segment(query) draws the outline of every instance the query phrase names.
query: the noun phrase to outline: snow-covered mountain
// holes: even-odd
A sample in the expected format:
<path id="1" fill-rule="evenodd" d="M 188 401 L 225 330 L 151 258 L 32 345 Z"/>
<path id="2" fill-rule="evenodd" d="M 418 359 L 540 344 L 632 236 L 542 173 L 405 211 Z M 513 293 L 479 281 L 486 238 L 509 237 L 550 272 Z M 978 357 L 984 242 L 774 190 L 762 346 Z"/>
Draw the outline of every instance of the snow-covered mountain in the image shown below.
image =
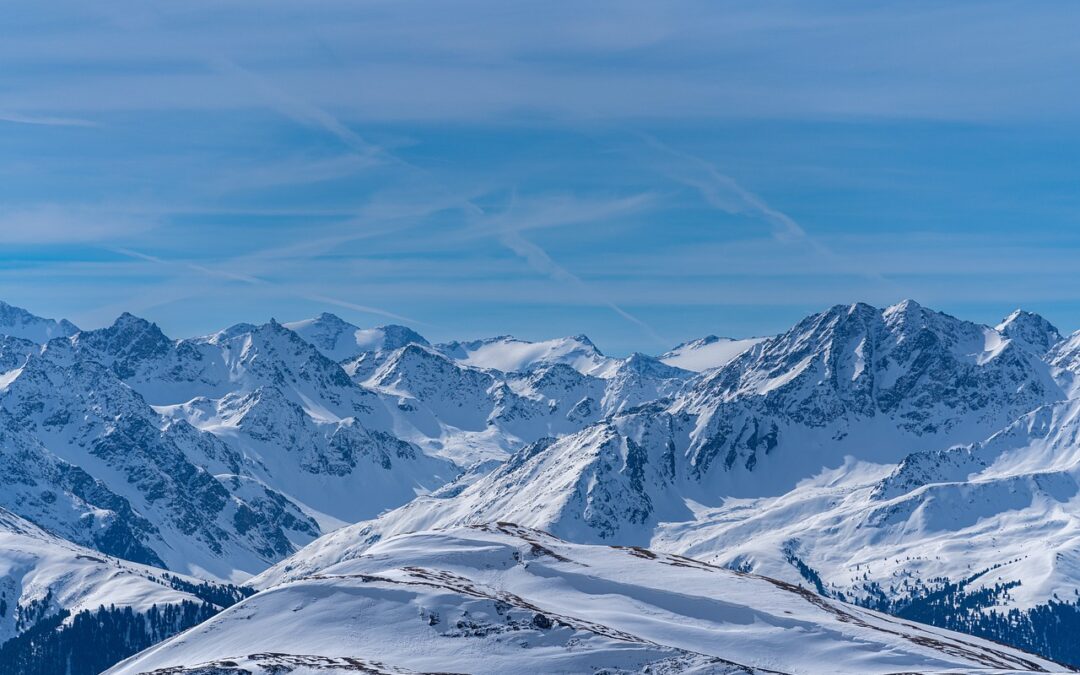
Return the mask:
<path id="1" fill-rule="evenodd" d="M 178 608 L 186 604 L 199 608 L 203 619 L 244 595 L 239 590 L 182 576 L 99 553 L 59 538 L 8 511 L 0 509 L 0 644 L 38 628 L 43 623 L 56 624 L 57 630 L 64 631 L 81 615 L 107 608 L 125 609 L 137 616 L 171 607 Z"/>
<path id="2" fill-rule="evenodd" d="M 301 571 L 283 564 L 255 581 L 264 590 L 196 628 L 116 666 L 109 674 L 161 673 L 292 672 L 453 672 L 483 673 L 588 672 L 649 673 L 729 673 L 1064 672 L 1059 665 L 994 643 L 893 618 L 821 597 L 796 585 L 724 569 L 686 558 L 643 549 L 571 544 L 540 532 L 504 523 L 473 528 L 409 534 L 382 541 L 362 552 L 344 549 L 323 565 Z"/>
<path id="3" fill-rule="evenodd" d="M 701 372 L 721 367 L 766 338 L 735 339 L 711 335 L 683 343 L 658 358 L 668 365 L 696 372 Z"/>
<path id="4" fill-rule="evenodd" d="M 428 454 L 445 457 L 463 466 L 492 459 L 503 459 L 538 438 L 571 433 L 627 407 L 674 395 L 694 374 L 668 366 L 650 356 L 636 354 L 621 360 L 611 359 L 602 376 L 584 373 L 558 360 L 540 360 L 517 372 L 472 366 L 443 352 L 414 341 L 391 352 L 369 352 L 343 364 L 356 383 L 381 395 L 393 417 L 393 433 L 423 448 Z M 375 363 L 374 372 L 353 367 Z"/>
<path id="5" fill-rule="evenodd" d="M 239 580 L 288 558 L 262 579 L 300 583 L 347 559 L 363 559 L 411 533 L 513 522 L 581 544 L 589 557 L 611 545 L 647 547 L 814 588 L 820 595 L 976 633 L 1080 664 L 1080 655 L 1061 636 L 1080 625 L 1080 553 L 1072 542 L 1080 487 L 1076 460 L 1080 334 L 1064 338 L 1040 316 L 1018 310 L 994 327 L 967 322 L 906 301 L 884 309 L 859 304 L 829 308 L 770 338 L 736 341 L 710 337 L 682 345 L 663 356 L 606 357 L 584 336 L 532 343 L 505 337 L 436 346 L 404 326 L 362 329 L 329 314 L 294 323 L 239 324 L 202 338 L 171 339 L 152 323 L 125 313 L 112 326 L 45 341 L 0 336 L 0 506 L 66 540 L 107 554 L 209 578 Z M 683 646 L 649 638 L 656 671 L 714 667 Z M 275 664 L 207 647 L 204 661 L 238 660 L 266 670 Z M 386 669 L 429 666 L 367 648 L 357 659 L 391 658 Z M 494 633 L 475 643 L 475 649 L 502 653 Z M 609 646 L 601 640 L 592 655 L 608 664 Z M 556 664 L 565 659 L 558 640 L 549 643 Z M 480 584 L 479 571 L 459 571 Z M 304 658 L 333 656 L 317 649 Z"/>
<path id="6" fill-rule="evenodd" d="M 836 307 L 803 320 L 786 333 L 758 344 L 720 369 L 707 374 L 669 411 L 694 415 L 696 419 L 686 453 L 695 473 L 701 476 L 721 467 L 725 473 L 770 475 L 771 481 L 750 480 L 751 488 L 740 493 L 788 488 L 825 467 L 837 467 L 847 454 L 869 461 L 895 461 L 912 451 L 980 440 L 1036 407 L 1063 398 L 1062 391 L 1038 356 L 997 330 L 948 316 L 907 301 L 882 310 L 863 304 Z"/>
<path id="7" fill-rule="evenodd" d="M 172 341 L 151 323 L 125 313 L 110 327 L 51 340 L 44 345 L 6 336 L 0 343 L 0 437 L 7 439 L 0 461 L 7 469 L 0 504 L 77 543 L 145 563 L 230 580 L 258 572 L 329 529 L 375 515 L 445 483 L 458 473 L 458 468 L 389 433 L 393 421 L 380 396 L 353 383 L 342 368 L 297 335 L 272 321 L 264 326 L 238 326 L 205 338 Z"/>
<path id="8" fill-rule="evenodd" d="M 864 305 L 833 308 L 755 346 L 723 368 L 688 380 L 671 401 L 659 400 L 604 417 L 576 433 L 538 440 L 486 475 L 472 476 L 372 521 L 345 528 L 313 543 L 290 566 L 323 565 L 345 546 L 363 547 L 391 536 L 422 530 L 509 520 L 575 541 L 650 546 L 817 587 L 824 593 L 1007 639 L 992 611 L 1058 611 L 1050 603 L 1073 602 L 1080 590 L 1080 568 L 1073 565 L 1077 484 L 1074 474 L 1077 403 L 1066 399 L 1070 359 L 1067 340 L 1047 351 L 1058 331 L 1035 315 L 1015 314 L 995 329 L 968 323 L 906 302 L 880 311 Z M 948 590 L 956 607 L 927 609 L 928 597 Z M 991 613 L 981 625 L 964 613 L 971 600 Z M 1079 656 L 1029 640 L 1021 644 L 1074 660 Z M 1030 546 L 1046 537 L 1048 545 L 1035 553 Z"/>
<path id="9" fill-rule="evenodd" d="M 39 344 L 7 336 L 0 345 L 0 431 L 12 429 L 11 451 L 0 456 L 10 466 L 7 490 L 0 503 L 75 542 L 146 563 L 231 580 L 259 571 L 320 534 L 401 505 L 452 480 L 464 466 L 504 458 L 537 438 L 574 432 L 609 413 L 678 390 L 691 375 L 640 355 L 611 362 L 606 379 L 583 374 L 560 362 L 540 360 L 532 371 L 506 373 L 465 365 L 428 346 L 424 338 L 398 326 L 363 331 L 329 314 L 295 325 L 300 334 L 273 321 L 261 326 L 240 324 L 205 337 L 173 340 L 150 322 L 125 313 L 110 326 Z M 365 358 L 376 369 L 362 380 L 350 366 Z M 336 349 L 348 356 L 341 365 L 325 354 Z"/>
<path id="10" fill-rule="evenodd" d="M 536 342 L 524 341 L 508 335 L 465 342 L 454 342 L 437 345 L 436 349 L 466 365 L 505 372 L 516 372 L 527 371 L 538 365 L 561 363 L 572 367 L 583 374 L 601 377 L 609 375 L 617 365 L 617 360 L 604 356 L 588 337 L 581 335 Z"/>
<path id="11" fill-rule="evenodd" d="M 648 544 L 658 523 L 692 519 L 691 503 L 716 507 L 731 498 L 780 495 L 823 470 L 841 467 L 852 457 L 871 462 L 899 461 L 914 451 L 937 449 L 959 442 L 977 442 L 1033 409 L 1064 397 L 1047 364 L 994 329 L 966 322 L 907 303 L 881 310 L 864 305 L 837 307 L 804 320 L 787 333 L 758 344 L 722 368 L 689 381 L 672 401 L 659 400 L 604 418 L 574 434 L 539 441 L 522 450 L 494 472 L 456 493 L 452 504 L 435 504 L 441 497 L 422 498 L 380 520 L 373 528 L 392 533 L 427 527 L 505 519 L 576 540 Z"/>
<path id="12" fill-rule="evenodd" d="M 330 313 L 324 313 L 316 318 L 287 323 L 283 325 L 298 334 L 305 340 L 317 348 L 327 357 L 337 362 L 346 361 L 367 353 L 386 353 L 413 343 L 428 346 L 427 340 L 411 329 L 398 325 L 390 325 L 366 329 L 353 325 Z"/>
<path id="13" fill-rule="evenodd" d="M 713 562 L 791 579 L 813 576 L 829 594 L 914 613 L 933 593 L 947 590 L 956 602 L 979 608 L 1028 612 L 1057 603 L 1074 603 L 1080 590 L 1076 533 L 1080 528 L 1080 454 L 1080 402 L 1071 401 L 1039 408 L 983 442 L 910 455 L 897 465 L 853 464 L 823 476 L 777 498 L 733 501 L 697 514 L 693 523 L 663 525 L 652 542 L 659 547 L 678 550 Z"/>
<path id="14" fill-rule="evenodd" d="M 122 528 L 83 543 L 105 547 L 116 553 L 138 552 L 143 561 L 181 571 L 200 571 L 228 579 L 238 570 L 251 572 L 293 551 L 298 543 L 319 535 L 314 523 L 294 504 L 272 489 L 235 478 L 245 459 L 212 434 L 203 433 L 185 421 L 163 417 L 117 375 L 123 361 L 114 361 L 113 368 L 80 355 L 79 334 L 73 340 L 53 339 L 37 354 L 31 356 L 0 394 L 0 403 L 13 435 L 22 437 L 17 447 L 40 456 L 33 461 L 43 467 L 56 466 L 77 466 L 86 476 L 71 477 L 71 472 L 53 472 L 59 479 L 42 485 L 55 495 L 66 495 L 58 503 L 85 502 L 75 508 L 107 506 L 98 528 L 113 524 Z M 22 516 L 35 517 L 29 503 L 12 505 Z M 117 541 L 120 534 L 133 534 L 134 541 Z M 76 492 L 82 486 L 91 501 Z M 66 464 L 53 462 L 52 455 Z"/>
<path id="15" fill-rule="evenodd" d="M 41 318 L 23 309 L 0 301 L 0 335 L 24 339 L 35 343 L 42 344 L 56 337 L 68 337 L 77 333 L 79 329 L 73 324 L 65 319 L 57 320 Z"/>

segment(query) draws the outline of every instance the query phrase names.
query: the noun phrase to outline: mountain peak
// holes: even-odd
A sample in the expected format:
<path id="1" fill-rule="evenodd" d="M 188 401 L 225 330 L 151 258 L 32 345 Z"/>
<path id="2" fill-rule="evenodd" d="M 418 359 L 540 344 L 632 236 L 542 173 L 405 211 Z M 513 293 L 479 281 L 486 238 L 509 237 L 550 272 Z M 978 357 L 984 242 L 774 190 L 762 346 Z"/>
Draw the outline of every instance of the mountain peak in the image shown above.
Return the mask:
<path id="1" fill-rule="evenodd" d="M 80 341 L 93 342 L 99 346 L 109 343 L 119 350 L 125 345 L 138 341 L 147 345 L 152 344 L 156 345 L 171 342 L 157 324 L 146 319 L 134 315 L 128 312 L 124 312 L 108 327 L 90 331 L 83 331 L 80 335 Z"/>
<path id="2" fill-rule="evenodd" d="M 286 327 L 314 346 L 326 356 L 337 362 L 341 362 L 355 358 L 366 352 L 390 352 L 411 343 L 429 345 L 428 341 L 420 335 L 407 327 L 393 324 L 374 328 L 362 329 L 329 312 L 324 312 L 314 318 L 287 323 Z"/>
<path id="3" fill-rule="evenodd" d="M 338 325 L 349 325 L 346 321 L 340 317 L 332 313 L 323 311 L 325 312 L 320 313 L 317 319 L 322 322 Z"/>
<path id="4" fill-rule="evenodd" d="M 631 373 L 637 376 L 660 379 L 684 379 L 690 377 L 693 373 L 685 369 L 671 365 L 658 358 L 638 352 L 634 352 L 621 363 L 616 372 L 623 375 Z"/>
<path id="5" fill-rule="evenodd" d="M 357 345 L 365 346 L 362 342 L 362 334 L 381 332 L 382 341 L 377 349 L 387 351 L 397 349 L 410 344 L 417 344 L 425 347 L 430 346 L 429 342 L 422 336 L 408 327 L 394 324 L 390 324 L 366 331 L 359 331 L 357 335 Z"/>
<path id="6" fill-rule="evenodd" d="M 114 320 L 112 327 L 117 328 L 126 328 L 134 326 L 147 327 L 156 325 L 146 319 L 137 316 L 125 311 Z"/>
<path id="7" fill-rule="evenodd" d="M 1063 339 L 1057 328 L 1042 316 L 1035 313 L 1020 309 L 1016 309 L 995 327 L 997 331 L 1009 338 L 1043 355 L 1052 347 Z"/>
<path id="8" fill-rule="evenodd" d="M 585 335 L 570 336 L 535 342 L 520 339 L 507 335 L 495 337 L 465 342 L 455 342 L 438 345 L 436 349 L 466 365 L 505 372 L 525 372 L 538 365 L 558 362 L 565 363 L 582 373 L 599 377 L 610 377 L 619 362 L 603 355 Z"/>
<path id="9" fill-rule="evenodd" d="M 35 315 L 25 309 L 0 301 L 0 334 L 29 340 L 43 344 L 54 338 L 61 337 L 69 337 L 80 331 L 75 325 L 65 319 L 57 320 L 43 318 Z"/>
<path id="10" fill-rule="evenodd" d="M 737 339 L 709 335 L 701 338 L 684 342 L 659 357 L 662 362 L 670 366 L 695 372 L 702 372 L 722 367 L 752 347 L 768 338 L 760 337 Z"/>
<path id="11" fill-rule="evenodd" d="M 886 312 L 902 312 L 915 311 L 923 309 L 923 306 L 916 301 L 909 298 L 910 299 L 905 299 L 885 309 Z M 866 304 L 864 303 L 855 303 L 858 304 Z"/>
<path id="12" fill-rule="evenodd" d="M 585 346 L 591 347 L 599 353 L 601 352 L 596 346 L 594 342 L 586 335 L 584 333 L 571 336 L 567 339 L 580 343 Z"/>

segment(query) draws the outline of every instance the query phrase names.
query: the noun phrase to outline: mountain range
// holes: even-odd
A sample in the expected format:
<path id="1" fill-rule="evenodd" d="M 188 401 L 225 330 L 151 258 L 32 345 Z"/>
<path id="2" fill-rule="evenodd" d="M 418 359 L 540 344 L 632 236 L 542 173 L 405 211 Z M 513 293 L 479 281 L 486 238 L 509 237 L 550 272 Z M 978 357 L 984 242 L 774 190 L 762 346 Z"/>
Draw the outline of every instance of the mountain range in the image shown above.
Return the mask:
<path id="1" fill-rule="evenodd" d="M 780 335 L 737 340 L 708 335 L 657 355 L 606 356 L 584 335 L 531 342 L 507 336 L 435 345 L 403 325 L 361 329 L 331 314 L 292 323 L 239 324 L 210 335 L 174 340 L 150 322 L 125 313 L 107 328 L 84 330 L 0 304 L 0 533 L 12 543 L 1 550 L 0 673 L 8 648 L 24 673 L 76 649 L 91 623 L 78 618 L 109 610 L 146 624 L 161 644 L 117 666 L 116 673 L 367 672 L 575 672 L 606 667 L 607 672 L 1043 672 L 1080 659 L 1071 636 L 1080 625 L 1080 467 L 1080 335 L 1064 336 L 1041 316 L 1018 310 L 993 327 L 958 319 L 908 300 L 892 306 L 840 305 L 807 317 Z M 109 647 L 118 659 L 150 644 L 122 639 Z M 162 619 L 150 609 L 168 605 L 188 614 Z"/>

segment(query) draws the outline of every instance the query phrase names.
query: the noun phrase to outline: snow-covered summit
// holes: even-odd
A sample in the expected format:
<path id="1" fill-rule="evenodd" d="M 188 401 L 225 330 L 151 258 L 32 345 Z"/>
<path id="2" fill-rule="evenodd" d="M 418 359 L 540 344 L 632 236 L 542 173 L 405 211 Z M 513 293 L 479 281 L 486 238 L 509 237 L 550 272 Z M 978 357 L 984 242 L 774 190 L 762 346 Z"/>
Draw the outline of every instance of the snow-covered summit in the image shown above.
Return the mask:
<path id="1" fill-rule="evenodd" d="M 609 377 L 617 365 L 617 360 L 604 356 L 588 337 L 580 335 L 535 342 L 521 340 L 509 335 L 465 342 L 453 342 L 437 345 L 436 348 L 452 358 L 466 365 L 505 372 L 521 372 L 542 364 L 564 363 L 584 374 L 599 377 Z"/>
<path id="2" fill-rule="evenodd" d="M 996 326 L 995 330 L 1005 336 L 1031 349 L 1039 355 L 1044 355 L 1063 339 L 1056 327 L 1040 315 L 1020 309 L 1017 309 Z"/>
<path id="3" fill-rule="evenodd" d="M 739 339 L 710 335 L 705 337 L 682 343 L 659 357 L 660 360 L 669 365 L 691 371 L 700 372 L 721 367 L 767 337 Z"/>
<path id="4" fill-rule="evenodd" d="M 413 343 L 424 345 L 430 344 L 425 338 L 407 327 L 398 325 L 389 325 L 365 329 L 356 326 L 330 313 L 324 313 L 315 318 L 283 324 L 287 328 L 292 330 L 319 349 L 324 355 L 337 362 L 353 359 L 365 352 L 380 352 L 391 351 Z"/>
<path id="5" fill-rule="evenodd" d="M 43 318 L 35 315 L 24 309 L 0 301 L 0 334 L 24 339 L 41 344 L 58 337 L 68 337 L 76 333 L 80 330 L 73 324 L 65 319 L 57 320 Z"/>

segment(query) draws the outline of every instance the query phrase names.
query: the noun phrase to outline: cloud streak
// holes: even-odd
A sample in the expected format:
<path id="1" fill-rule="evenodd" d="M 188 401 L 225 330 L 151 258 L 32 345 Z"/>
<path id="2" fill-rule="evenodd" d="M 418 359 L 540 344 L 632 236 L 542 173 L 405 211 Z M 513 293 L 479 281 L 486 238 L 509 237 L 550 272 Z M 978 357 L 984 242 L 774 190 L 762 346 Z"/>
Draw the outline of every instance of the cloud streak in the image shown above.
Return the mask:
<path id="1" fill-rule="evenodd" d="M 806 230 L 788 215 L 772 207 L 760 197 L 741 186 L 735 179 L 721 172 L 711 163 L 699 157 L 676 149 L 647 134 L 639 134 L 649 147 L 679 161 L 680 165 L 670 171 L 673 178 L 697 190 L 708 204 L 729 214 L 751 214 L 759 217 L 772 226 L 774 236 L 783 241 L 809 240 Z"/>
<path id="2" fill-rule="evenodd" d="M 230 271 L 232 261 L 224 261 L 219 267 L 210 267 L 205 265 L 183 261 L 173 261 L 126 248 L 115 248 L 114 252 L 163 267 L 178 270 L 188 270 L 207 277 L 220 278 L 256 286 L 271 286 L 288 294 L 305 300 L 347 308 L 355 311 L 418 325 L 427 325 L 420 321 L 374 306 L 358 304 L 323 294 L 299 290 L 288 284 L 284 284 L 253 276 Z M 200 286 L 190 287 L 190 293 L 185 294 L 183 288 L 187 280 L 182 278 L 179 284 L 174 284 L 174 292 L 169 294 L 169 302 L 196 296 L 205 290 Z"/>
<path id="3" fill-rule="evenodd" d="M 83 119 L 67 117 L 62 117 L 43 115 L 29 115 L 6 111 L 0 111 L 0 122 L 41 126 L 80 127 L 94 127 L 99 126 L 95 122 Z"/>

